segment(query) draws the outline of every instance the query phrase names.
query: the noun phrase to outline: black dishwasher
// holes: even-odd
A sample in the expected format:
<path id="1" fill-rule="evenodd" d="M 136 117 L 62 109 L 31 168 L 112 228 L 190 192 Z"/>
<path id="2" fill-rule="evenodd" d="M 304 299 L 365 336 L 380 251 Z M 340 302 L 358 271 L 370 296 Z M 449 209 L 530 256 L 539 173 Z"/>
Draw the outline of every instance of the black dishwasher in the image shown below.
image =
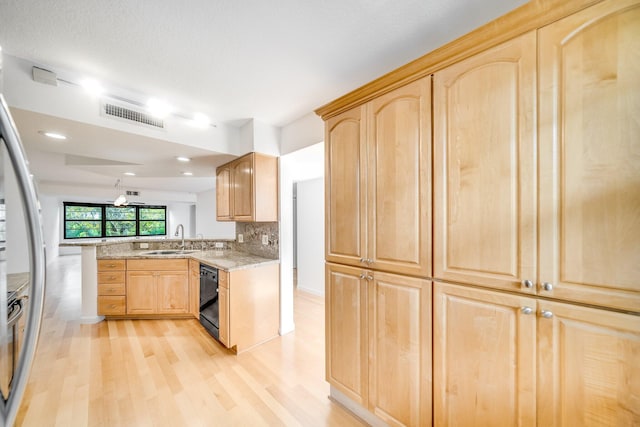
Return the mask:
<path id="1" fill-rule="evenodd" d="M 218 340 L 219 338 L 219 317 L 218 282 L 218 269 L 201 264 L 200 271 L 200 322 L 211 335 Z"/>

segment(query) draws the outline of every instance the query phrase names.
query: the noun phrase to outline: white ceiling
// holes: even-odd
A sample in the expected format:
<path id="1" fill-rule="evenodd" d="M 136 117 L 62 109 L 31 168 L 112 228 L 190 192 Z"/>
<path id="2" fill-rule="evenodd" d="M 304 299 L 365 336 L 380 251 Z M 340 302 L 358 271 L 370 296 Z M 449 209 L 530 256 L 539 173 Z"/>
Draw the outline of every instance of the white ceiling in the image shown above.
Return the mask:
<path id="1" fill-rule="evenodd" d="M 458 37 L 522 4 L 525 0 L 336 0 L 311 1 L 289 0 L 192 0 L 185 2 L 162 0 L 0 0 L 0 43 L 3 53 L 101 80 L 105 86 L 166 99 L 182 111 L 202 111 L 219 123 L 240 123 L 252 118 L 274 126 L 284 126 L 320 106 Z M 148 165 L 144 173 L 152 187 L 154 175 L 168 167 L 169 161 L 181 148 L 167 142 L 161 149 L 147 150 L 145 137 L 121 134 L 108 135 L 128 154 L 121 160 Z M 63 148 L 52 146 L 40 147 L 42 156 L 63 156 L 67 154 L 116 160 L 105 156 L 95 144 L 75 145 L 71 142 Z M 64 122 L 78 132 L 108 132 L 106 128 Z M 122 174 L 123 165 L 100 169 L 108 176 Z M 189 155 L 205 161 L 208 153 L 192 148 Z M 60 167 L 70 168 L 69 176 L 82 169 L 65 161 Z M 52 117 L 34 116 L 31 120 L 57 120 Z M 28 112 L 24 112 L 21 122 L 28 123 Z M 49 171 L 59 178 L 65 174 Z"/>

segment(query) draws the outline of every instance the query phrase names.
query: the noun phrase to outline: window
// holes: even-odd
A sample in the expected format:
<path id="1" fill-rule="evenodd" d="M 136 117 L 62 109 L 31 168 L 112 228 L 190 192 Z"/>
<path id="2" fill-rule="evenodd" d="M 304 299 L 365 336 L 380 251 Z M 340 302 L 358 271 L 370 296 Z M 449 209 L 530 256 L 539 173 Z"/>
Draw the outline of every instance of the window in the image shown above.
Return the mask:
<path id="1" fill-rule="evenodd" d="M 166 234 L 166 206 L 130 206 L 116 207 L 112 205 L 68 202 L 64 202 L 64 239 L 138 236 L 153 236 Z"/>

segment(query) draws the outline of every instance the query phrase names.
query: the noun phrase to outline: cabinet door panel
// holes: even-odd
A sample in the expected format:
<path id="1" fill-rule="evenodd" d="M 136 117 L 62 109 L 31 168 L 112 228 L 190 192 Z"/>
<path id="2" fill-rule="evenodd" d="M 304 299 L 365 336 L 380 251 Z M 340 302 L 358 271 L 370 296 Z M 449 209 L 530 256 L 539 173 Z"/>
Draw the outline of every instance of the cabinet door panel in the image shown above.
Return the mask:
<path id="1" fill-rule="evenodd" d="M 229 300 L 228 289 L 225 287 L 219 286 L 219 291 L 218 295 L 219 301 L 219 339 L 221 343 L 227 347 L 229 347 Z"/>
<path id="2" fill-rule="evenodd" d="M 325 317 L 326 325 L 326 373 L 327 381 L 352 400 L 366 407 L 368 402 L 367 325 L 367 285 L 365 279 L 360 279 L 361 269 L 327 264 L 326 269 L 326 313 Z"/>
<path id="3" fill-rule="evenodd" d="M 431 424 L 431 391 L 432 387 L 431 348 L 431 282 L 424 280 L 389 274 L 374 272 L 374 281 L 369 284 L 369 353 L 370 357 L 369 376 L 369 398 L 373 412 L 390 425 L 405 426 L 426 426 Z"/>
<path id="4" fill-rule="evenodd" d="M 154 272 L 150 271 L 133 271 L 127 272 L 126 301 L 126 308 L 127 314 L 154 314 L 156 311 L 157 302 Z"/>
<path id="5" fill-rule="evenodd" d="M 372 101 L 368 106 L 368 202 L 368 257 L 374 261 L 369 267 L 398 273 L 431 276 L 431 78 L 425 78 L 395 90 Z"/>
<path id="6" fill-rule="evenodd" d="M 230 168 L 226 167 L 225 168 L 218 170 L 216 176 L 216 216 L 218 221 L 230 220 L 232 215 L 231 198 L 230 190 L 231 186 Z"/>
<path id="7" fill-rule="evenodd" d="M 636 311 L 640 311 L 640 126 L 640 4 L 636 1 L 607 1 L 564 19 L 540 30 L 540 213 L 540 281 L 554 284 L 553 292 L 544 294 L 558 298 Z"/>
<path id="8" fill-rule="evenodd" d="M 467 283 L 480 284 L 517 291 L 524 279 L 536 281 L 536 189 L 534 163 L 536 157 L 535 144 L 536 34 L 531 32 L 444 69 L 434 75 L 434 204 L 434 277 Z M 525 292 L 535 292 L 525 288 Z"/>
<path id="9" fill-rule="evenodd" d="M 434 424 L 438 426 L 517 426 L 536 426 L 535 376 L 536 322 L 536 300 L 527 297 L 459 286 L 434 283 Z M 531 314 L 524 314 L 521 310 L 522 306 L 532 308 Z"/>
<path id="10" fill-rule="evenodd" d="M 181 314 L 189 312 L 189 299 L 188 272 L 161 272 L 156 274 L 157 294 L 157 312 L 160 314 Z"/>
<path id="11" fill-rule="evenodd" d="M 326 156 L 326 179 L 325 183 L 326 211 L 326 261 L 355 265 L 361 265 L 360 259 L 365 258 L 366 246 L 366 220 L 365 216 L 366 206 L 366 165 L 362 109 L 358 107 L 329 120 L 326 124 L 325 148 Z"/>
<path id="12" fill-rule="evenodd" d="M 249 221 L 253 218 L 254 207 L 253 184 L 253 156 L 249 155 L 241 158 L 231 164 L 232 182 L 233 187 L 232 196 L 232 208 L 234 220 Z"/>
<path id="13" fill-rule="evenodd" d="M 539 302 L 540 309 L 554 313 L 552 318 L 538 318 L 538 381 L 539 425 L 552 427 L 569 426 L 636 426 L 640 424 L 640 317 L 591 308 L 544 301 Z"/>

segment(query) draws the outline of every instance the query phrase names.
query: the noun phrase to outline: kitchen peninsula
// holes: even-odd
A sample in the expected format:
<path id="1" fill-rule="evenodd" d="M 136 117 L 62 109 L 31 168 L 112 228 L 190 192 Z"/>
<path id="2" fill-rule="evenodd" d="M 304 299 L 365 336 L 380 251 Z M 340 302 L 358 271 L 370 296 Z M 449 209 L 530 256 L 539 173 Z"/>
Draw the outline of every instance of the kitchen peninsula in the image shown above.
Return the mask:
<path id="1" fill-rule="evenodd" d="M 220 336 L 218 340 L 227 347 L 239 352 L 243 351 L 278 335 L 279 317 L 279 261 L 277 257 L 277 246 L 267 247 L 258 254 L 241 250 L 236 242 L 231 240 L 218 240 L 186 239 L 182 248 L 178 239 L 144 239 L 126 240 L 118 239 L 109 241 L 64 242 L 61 246 L 80 246 L 82 251 L 82 323 L 94 323 L 103 320 L 105 316 L 110 319 L 127 318 L 141 319 L 156 318 L 198 318 L 200 306 L 200 265 L 217 269 L 220 282 Z"/>

